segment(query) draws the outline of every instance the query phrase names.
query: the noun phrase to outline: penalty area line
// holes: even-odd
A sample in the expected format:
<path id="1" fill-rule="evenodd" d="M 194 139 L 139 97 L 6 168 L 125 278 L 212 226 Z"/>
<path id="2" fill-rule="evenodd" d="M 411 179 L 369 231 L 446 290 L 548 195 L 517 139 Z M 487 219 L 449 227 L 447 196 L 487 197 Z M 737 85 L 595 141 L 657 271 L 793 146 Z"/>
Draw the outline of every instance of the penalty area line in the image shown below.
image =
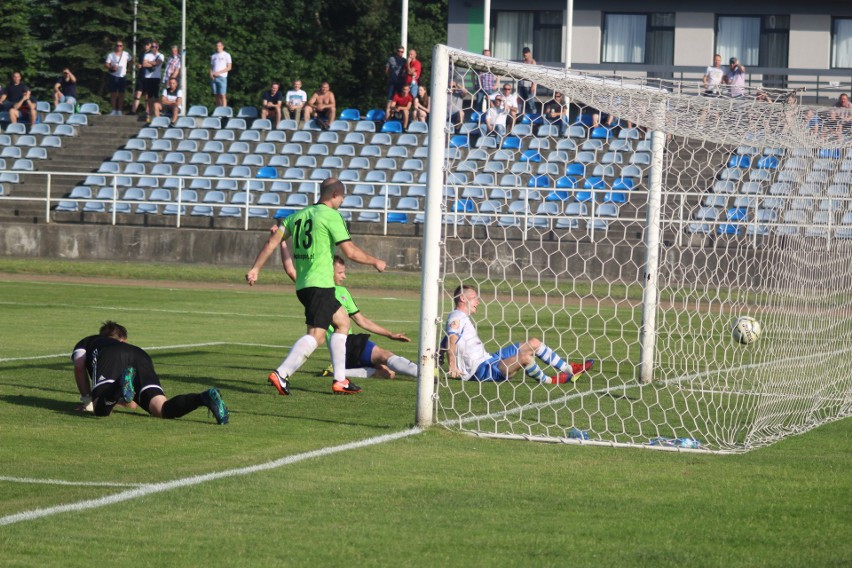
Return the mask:
<path id="1" fill-rule="evenodd" d="M 102 487 L 128 488 L 137 487 L 144 487 L 150 484 L 134 483 L 123 483 L 84 481 L 71 481 L 55 479 L 47 479 L 18 477 L 4 476 L 0 476 L 0 482 L 9 482 L 27 484 L 41 484 L 48 485 L 71 486 Z"/>
<path id="2" fill-rule="evenodd" d="M 246 467 L 232 469 L 142 486 L 95 499 L 51 507 L 31 510 L 0 517 L 0 526 L 39 519 L 63 513 L 83 511 L 102 507 L 176 489 L 198 485 L 212 481 L 233 477 L 242 476 L 275 469 L 311 459 L 323 457 L 347 451 L 354 450 L 397 440 L 421 433 L 423 430 L 419 428 L 412 428 L 394 433 L 365 439 L 336 446 L 332 446 L 284 457 L 273 461 Z"/>

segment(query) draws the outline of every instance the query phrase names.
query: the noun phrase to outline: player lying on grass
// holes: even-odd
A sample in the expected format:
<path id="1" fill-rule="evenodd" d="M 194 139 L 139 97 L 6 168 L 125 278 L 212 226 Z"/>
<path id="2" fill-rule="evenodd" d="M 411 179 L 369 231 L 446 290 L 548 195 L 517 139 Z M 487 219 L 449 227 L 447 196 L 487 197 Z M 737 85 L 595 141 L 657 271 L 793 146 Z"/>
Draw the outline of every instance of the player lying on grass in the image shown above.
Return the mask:
<path id="1" fill-rule="evenodd" d="M 374 376 L 393 379 L 397 373 L 417 377 L 417 368 L 415 364 L 406 359 L 378 346 L 369 339 L 369 334 L 353 334 L 350 330 L 346 343 L 346 376 L 352 378 L 368 378 Z M 346 277 L 345 261 L 340 255 L 334 255 L 334 272 L 335 296 L 353 321 L 363 329 L 396 341 L 410 342 L 409 338 L 401 333 L 394 333 L 367 318 L 358 308 L 348 290 L 342 285 Z M 281 242 L 280 254 L 283 267 L 289 278 L 295 282 L 296 272 L 291 252 L 286 243 Z M 333 371 L 330 366 L 323 372 L 323 376 L 327 376 Z M 327 332 L 328 337 L 334 332 L 331 326 Z M 273 226 L 269 231 L 276 232 L 278 227 Z"/>
<path id="2" fill-rule="evenodd" d="M 521 368 L 528 377 L 544 384 L 559 384 L 569 382 L 575 383 L 581 373 L 590 369 L 595 362 L 589 359 L 583 363 L 569 363 L 536 338 L 530 338 L 526 341 L 507 345 L 491 355 L 487 353 L 470 316 L 476 312 L 480 300 L 476 289 L 468 285 L 461 285 L 454 292 L 455 310 L 449 314 L 446 322 L 448 370 L 450 377 L 466 380 L 502 382 L 509 379 Z M 559 371 L 555 376 L 548 376 L 536 362 L 536 358 Z"/>
<path id="3" fill-rule="evenodd" d="M 179 395 L 171 399 L 166 397 L 150 357 L 142 348 L 126 343 L 128 330 L 115 322 L 108 321 L 103 323 L 98 334 L 81 339 L 75 346 L 71 356 L 74 363 L 75 380 L 80 393 L 84 411 L 92 412 L 97 416 L 108 416 L 117 403 L 129 404 L 133 401 L 154 417 L 169 419 L 179 418 L 203 406 L 207 407 L 214 415 L 218 424 L 228 424 L 229 413 L 217 388 L 211 388 L 200 393 Z"/>

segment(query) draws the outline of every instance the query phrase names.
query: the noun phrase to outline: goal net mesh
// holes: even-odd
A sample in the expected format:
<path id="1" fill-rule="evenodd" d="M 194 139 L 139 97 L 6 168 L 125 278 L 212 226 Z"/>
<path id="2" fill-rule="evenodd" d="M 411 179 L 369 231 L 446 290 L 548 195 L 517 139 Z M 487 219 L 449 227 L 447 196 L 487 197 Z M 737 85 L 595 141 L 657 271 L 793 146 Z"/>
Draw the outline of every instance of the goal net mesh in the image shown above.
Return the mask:
<path id="1" fill-rule="evenodd" d="M 446 427 L 485 435 L 573 443 L 729 452 L 747 451 L 850 415 L 852 398 L 852 197 L 851 117 L 839 109 L 809 106 L 800 93 L 758 88 L 621 77 L 603 77 L 500 60 L 449 49 L 448 122 L 444 137 L 439 338 L 453 305 L 453 290 L 462 283 L 476 287 L 482 302 L 472 318 L 489 354 L 508 344 L 538 339 L 568 361 L 596 360 L 594 366 L 574 383 L 544 384 L 519 371 L 505 382 L 483 382 L 450 377 L 446 363 L 438 366 L 435 418 Z M 732 341 L 732 321 L 743 314 L 762 323 L 762 336 L 750 346 Z M 659 242 L 646 245 L 651 226 L 659 228 Z M 659 222 L 653 206 L 654 185 L 659 186 Z M 536 362 L 550 376 L 559 372 L 540 359 Z M 643 359 L 651 374 L 639 377 Z M 650 251 L 657 256 L 656 266 L 647 264 Z"/>

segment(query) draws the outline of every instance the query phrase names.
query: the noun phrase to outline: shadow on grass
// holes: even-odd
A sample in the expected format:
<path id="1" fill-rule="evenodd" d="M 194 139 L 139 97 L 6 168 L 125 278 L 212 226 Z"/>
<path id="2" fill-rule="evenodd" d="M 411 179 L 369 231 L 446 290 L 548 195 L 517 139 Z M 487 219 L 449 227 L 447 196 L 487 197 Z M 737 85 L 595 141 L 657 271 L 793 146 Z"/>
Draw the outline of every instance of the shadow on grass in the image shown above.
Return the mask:
<path id="1" fill-rule="evenodd" d="M 74 409 L 81 403 L 77 402 L 71 402 L 41 397 L 22 395 L 0 395 L 0 401 L 20 406 L 24 406 L 43 409 L 66 415 L 79 415 L 88 418 L 97 418 L 91 414 L 85 414 Z"/>

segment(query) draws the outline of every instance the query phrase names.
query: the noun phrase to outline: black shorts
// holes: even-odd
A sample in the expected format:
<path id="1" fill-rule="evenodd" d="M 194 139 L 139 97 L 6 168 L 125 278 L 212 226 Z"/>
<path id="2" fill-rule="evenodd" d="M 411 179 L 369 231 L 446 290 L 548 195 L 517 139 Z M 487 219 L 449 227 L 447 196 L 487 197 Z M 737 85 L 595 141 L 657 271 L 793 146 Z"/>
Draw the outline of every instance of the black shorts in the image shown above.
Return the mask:
<path id="1" fill-rule="evenodd" d="M 117 77 L 113 75 L 108 75 L 108 91 L 111 93 L 122 93 L 126 90 L 126 86 L 127 82 L 126 77 Z"/>
<path id="2" fill-rule="evenodd" d="M 123 343 L 119 343 L 102 350 L 98 353 L 97 368 L 97 377 L 92 377 L 95 383 L 92 393 L 92 398 L 99 398 L 108 390 L 113 389 L 128 367 L 133 367 L 136 371 L 133 383 L 136 394 L 133 400 L 147 411 L 151 400 L 154 396 L 165 394 L 155 370 L 150 356 L 142 349 L 134 345 Z"/>
<path id="3" fill-rule="evenodd" d="M 160 92 L 160 87 L 161 83 L 160 78 L 145 78 L 143 85 L 144 87 L 143 92 L 148 96 L 157 98 Z"/>
<path id="4" fill-rule="evenodd" d="M 305 309 L 305 322 L 308 326 L 326 329 L 332 324 L 333 316 L 341 306 L 335 295 L 335 288 L 328 288 L 308 287 L 297 291 L 297 296 Z"/>
<path id="5" fill-rule="evenodd" d="M 368 343 L 370 334 L 348 334 L 346 344 L 346 350 L 345 369 L 356 368 L 366 366 L 365 362 L 362 359 L 362 355 Z"/>

